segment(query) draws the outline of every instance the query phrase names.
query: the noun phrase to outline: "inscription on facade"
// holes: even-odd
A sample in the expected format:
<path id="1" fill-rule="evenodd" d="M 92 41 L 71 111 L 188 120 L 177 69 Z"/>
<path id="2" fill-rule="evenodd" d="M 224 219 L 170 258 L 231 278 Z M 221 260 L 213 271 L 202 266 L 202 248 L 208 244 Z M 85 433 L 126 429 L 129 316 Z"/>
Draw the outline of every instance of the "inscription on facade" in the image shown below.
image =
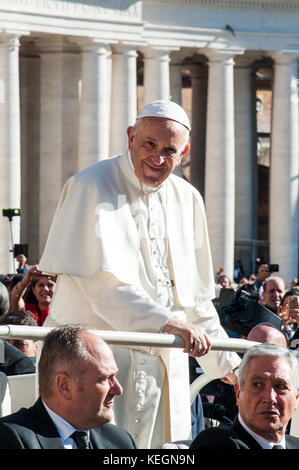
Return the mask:
<path id="1" fill-rule="evenodd" d="M 102 17 L 120 17 L 127 16 L 139 18 L 141 17 L 141 1 L 137 0 L 74 0 L 70 1 L 64 0 L 0 0 L 0 9 L 2 8 L 8 11 L 16 11 L 19 13 L 28 13 L 50 15 L 63 15 L 67 14 L 76 17 L 88 18 L 91 17 L 96 19 Z"/>

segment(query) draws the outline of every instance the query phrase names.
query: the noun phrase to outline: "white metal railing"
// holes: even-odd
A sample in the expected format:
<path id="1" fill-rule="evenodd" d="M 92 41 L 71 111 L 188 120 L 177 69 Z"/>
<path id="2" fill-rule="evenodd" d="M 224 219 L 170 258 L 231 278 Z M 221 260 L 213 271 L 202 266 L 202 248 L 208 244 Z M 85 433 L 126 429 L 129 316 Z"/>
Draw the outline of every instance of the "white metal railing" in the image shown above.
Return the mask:
<path id="1" fill-rule="evenodd" d="M 135 346 L 146 346 L 159 348 L 163 347 L 180 348 L 184 348 L 184 341 L 180 336 L 168 334 L 147 333 L 135 332 L 128 332 L 104 330 L 98 330 L 90 329 L 89 331 L 99 336 L 109 344 Z M 0 325 L 0 339 L 24 339 L 43 340 L 46 336 L 54 327 L 25 326 L 15 325 Z M 226 338 L 228 339 L 215 339 L 211 340 L 211 350 L 219 350 L 235 352 L 245 352 L 257 343 L 255 342 L 242 339 Z M 203 374 L 192 383 L 190 389 L 190 399 L 192 403 L 199 392 L 205 385 L 209 383 L 212 379 Z"/>
<path id="2" fill-rule="evenodd" d="M 130 332 L 103 330 L 98 330 L 90 329 L 90 331 L 104 339 L 108 344 L 120 345 L 160 347 L 183 348 L 184 346 L 184 341 L 180 336 L 168 334 Z M 7 339 L 26 339 L 43 340 L 45 337 L 54 327 L 24 326 L 18 325 L 0 325 L 0 338 Z M 240 352 L 244 352 L 251 348 L 256 343 L 242 339 L 226 338 L 228 339 L 211 339 L 211 350 L 222 350 Z"/>

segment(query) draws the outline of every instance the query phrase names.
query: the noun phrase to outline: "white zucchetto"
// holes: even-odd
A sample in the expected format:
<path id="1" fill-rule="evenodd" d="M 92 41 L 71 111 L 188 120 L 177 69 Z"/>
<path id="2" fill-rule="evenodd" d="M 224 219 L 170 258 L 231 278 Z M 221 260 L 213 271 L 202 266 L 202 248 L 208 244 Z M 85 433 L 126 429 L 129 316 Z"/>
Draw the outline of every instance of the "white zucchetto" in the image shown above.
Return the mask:
<path id="1" fill-rule="evenodd" d="M 191 132 L 191 127 L 189 119 L 187 114 L 183 108 L 176 103 L 169 100 L 158 100 L 148 104 L 141 110 L 136 119 L 140 119 L 146 117 L 156 117 L 170 119 L 174 121 L 178 122 L 186 127 Z"/>

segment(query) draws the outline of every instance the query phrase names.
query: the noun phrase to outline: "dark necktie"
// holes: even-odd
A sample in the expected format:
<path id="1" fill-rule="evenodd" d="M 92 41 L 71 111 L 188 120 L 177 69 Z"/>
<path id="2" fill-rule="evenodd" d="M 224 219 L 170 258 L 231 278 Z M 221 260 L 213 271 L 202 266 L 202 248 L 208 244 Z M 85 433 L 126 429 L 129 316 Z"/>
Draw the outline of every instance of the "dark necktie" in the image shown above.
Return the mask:
<path id="1" fill-rule="evenodd" d="M 280 445 L 275 445 L 271 448 L 274 449 L 284 449 L 284 447 Z"/>
<path id="2" fill-rule="evenodd" d="M 78 449 L 89 449 L 88 436 L 86 432 L 82 431 L 74 431 L 70 437 L 74 440 L 76 444 Z"/>

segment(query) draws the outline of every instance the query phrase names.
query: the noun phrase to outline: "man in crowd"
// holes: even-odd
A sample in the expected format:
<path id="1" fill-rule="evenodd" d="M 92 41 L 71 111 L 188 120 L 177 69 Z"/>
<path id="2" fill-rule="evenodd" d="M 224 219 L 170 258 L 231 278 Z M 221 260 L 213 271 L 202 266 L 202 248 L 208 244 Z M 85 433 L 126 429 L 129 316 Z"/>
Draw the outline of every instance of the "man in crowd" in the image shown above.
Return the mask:
<path id="1" fill-rule="evenodd" d="M 124 430 L 110 423 L 113 418 L 113 410 L 114 398 L 122 393 L 122 389 L 116 377 L 118 370 L 111 350 L 103 340 L 80 326 L 75 325 L 62 327 L 51 331 L 46 337 L 39 362 L 39 392 L 40 396 L 36 403 L 29 409 L 23 408 L 14 414 L 0 418 L 0 449 L 87 449 L 91 448 L 102 449 L 134 449 L 135 445 L 130 435 Z"/>
<path id="2" fill-rule="evenodd" d="M 262 286 L 264 282 L 271 274 L 268 264 L 261 264 L 258 268 L 257 276 L 253 284 L 257 289 L 257 290 L 260 294 Z"/>
<path id="3" fill-rule="evenodd" d="M 247 337 L 247 340 L 252 341 L 263 343 L 271 343 L 279 345 L 286 348 L 288 347 L 287 340 L 285 334 L 280 330 L 269 323 L 260 323 L 250 330 Z"/>
<path id="4" fill-rule="evenodd" d="M 11 310 L 6 314 L 0 317 L 0 325 L 10 325 L 33 326 L 38 326 L 38 325 L 33 315 L 30 311 L 26 310 Z M 21 351 L 27 356 L 34 358 L 37 353 L 38 342 L 36 340 L 23 338 L 24 339 L 7 339 L 6 341 Z"/>
<path id="5" fill-rule="evenodd" d="M 192 443 L 190 448 L 197 449 L 217 448 L 222 449 L 229 448 L 242 449 L 299 449 L 299 439 L 290 435 L 286 434 L 286 428 L 297 407 L 298 389 L 298 358 L 284 347 L 272 344 L 261 344 L 250 349 L 244 356 L 241 362 L 238 374 L 238 382 L 235 387 L 238 409 L 238 414 L 232 425 L 211 428 L 200 433 Z"/>
<path id="6" fill-rule="evenodd" d="M 262 290 L 262 301 L 265 306 L 274 313 L 278 315 L 278 310 L 281 304 L 282 299 L 286 289 L 284 280 L 278 276 L 272 276 L 267 278 L 264 282 Z"/>
<path id="7" fill-rule="evenodd" d="M 127 129 L 129 151 L 93 165 L 68 180 L 63 190 L 39 267 L 43 272 L 59 274 L 59 279 L 46 326 L 75 322 L 83 322 L 93 328 L 112 330 L 176 334 L 184 339 L 184 352 L 198 359 L 202 368 L 213 378 L 225 376 L 228 381 L 234 381 L 233 371 L 239 364 L 237 353 L 210 351 L 212 338 L 227 338 L 211 301 L 215 296 L 214 280 L 203 201 L 198 192 L 183 179 L 172 174 L 189 149 L 190 122 L 184 110 L 174 102 L 162 100 L 150 103 L 138 115 L 135 124 Z M 189 438 L 191 430 L 188 366 L 188 356 L 177 349 L 138 347 L 115 347 L 113 351 L 120 370 L 119 376 L 125 392 L 115 408 L 115 421 L 132 434 L 139 448 L 156 447 L 167 441 Z"/>

